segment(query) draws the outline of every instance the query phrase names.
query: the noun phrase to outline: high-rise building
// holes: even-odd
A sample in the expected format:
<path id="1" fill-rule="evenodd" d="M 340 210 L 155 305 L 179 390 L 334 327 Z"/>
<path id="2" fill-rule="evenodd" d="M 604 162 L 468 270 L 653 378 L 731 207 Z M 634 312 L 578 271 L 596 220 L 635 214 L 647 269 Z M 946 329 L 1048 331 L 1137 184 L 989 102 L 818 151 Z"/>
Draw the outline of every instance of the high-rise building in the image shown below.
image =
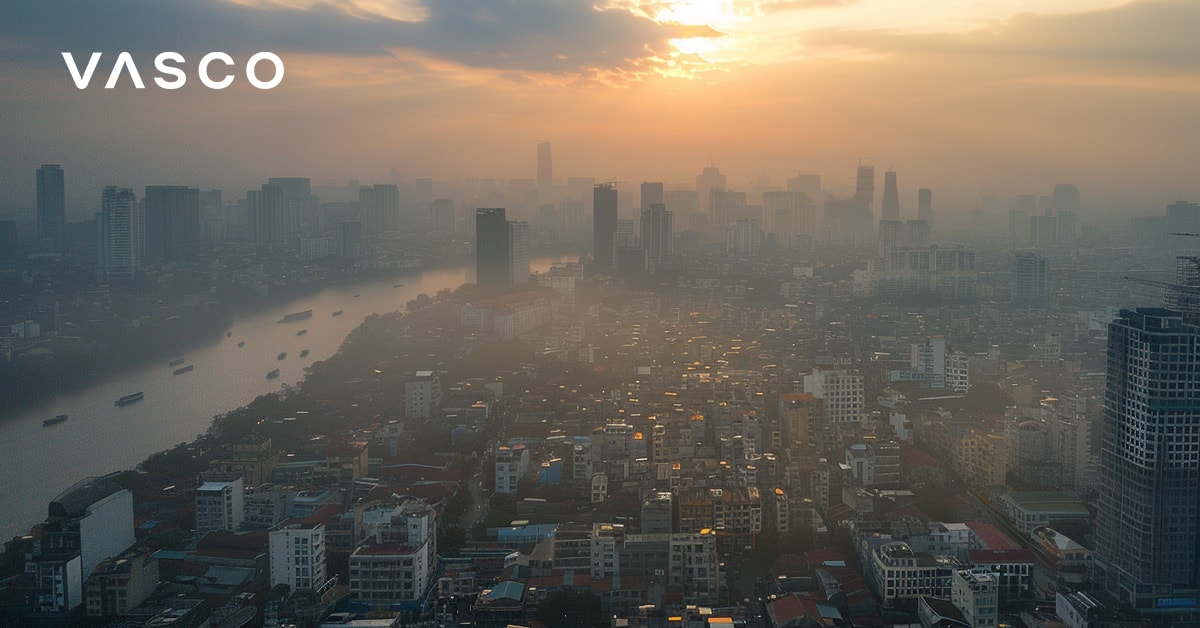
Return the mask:
<path id="1" fill-rule="evenodd" d="M 547 194 L 553 189 L 553 172 L 551 146 L 550 142 L 539 142 L 537 145 L 537 185 L 538 191 L 545 199 Z"/>
<path id="2" fill-rule="evenodd" d="M 645 210 L 656 204 L 665 204 L 664 191 L 664 186 L 662 182 L 642 182 L 640 190 L 640 207 Z"/>
<path id="3" fill-rule="evenodd" d="M 649 270 L 654 271 L 662 264 L 668 261 L 674 254 L 673 213 L 667 210 L 665 204 L 659 203 L 653 203 L 641 213 L 641 234 L 642 246 L 646 249 L 649 266 Z"/>
<path id="4" fill-rule="evenodd" d="M 528 222 L 518 221 L 508 221 L 509 246 L 509 275 L 508 282 L 512 285 L 520 285 L 528 283 L 530 275 L 530 231 Z"/>
<path id="5" fill-rule="evenodd" d="M 376 184 L 372 187 L 363 187 L 359 189 L 360 217 L 367 232 L 373 234 L 379 234 L 400 229 L 400 211 L 399 188 L 394 184 Z"/>
<path id="6" fill-rule="evenodd" d="M 918 191 L 918 200 L 917 219 L 930 223 L 932 222 L 932 190 L 929 188 L 920 188 Z"/>
<path id="7" fill-rule="evenodd" d="M 107 186 L 102 193 L 99 227 L 99 247 L 98 274 L 101 281 L 129 281 L 142 269 L 143 236 L 143 222 L 139 203 L 132 189 L 127 187 Z"/>
<path id="8" fill-rule="evenodd" d="M 881 220 L 900 220 L 900 215 L 899 198 L 896 172 L 890 170 L 885 172 L 885 184 L 881 209 Z"/>
<path id="9" fill-rule="evenodd" d="M 719 233 L 724 231 L 738 221 L 748 218 L 747 214 L 748 206 L 746 192 L 713 189 L 709 191 L 708 206 L 711 226 Z"/>
<path id="10" fill-rule="evenodd" d="M 1012 296 L 1013 304 L 1019 307 L 1041 308 L 1047 306 L 1049 293 L 1047 272 L 1048 264 L 1046 257 L 1028 251 L 1017 253 L 1015 259 L 1015 275 Z"/>
<path id="11" fill-rule="evenodd" d="M 43 164 L 37 171 L 37 207 L 36 212 L 38 247 L 61 250 L 65 233 L 65 193 L 64 172 L 59 164 Z"/>
<path id="12" fill-rule="evenodd" d="M 874 200 L 874 167 L 860 164 L 857 169 L 856 182 L 856 190 L 854 200 L 865 203 L 869 211 Z"/>
<path id="13" fill-rule="evenodd" d="M 144 262 L 151 263 L 184 259 L 196 252 L 201 237 L 200 212 L 200 190 L 191 186 L 145 186 L 144 207 L 145 235 Z"/>
<path id="14" fill-rule="evenodd" d="M 816 221 L 816 207 L 806 192 L 795 190 L 787 191 L 767 191 L 763 193 L 763 211 L 765 219 L 770 226 L 769 232 L 774 235 L 779 246 L 788 247 L 794 246 L 796 235 L 816 236 L 817 232 Z"/>
<path id="15" fill-rule="evenodd" d="M 616 186 L 610 183 L 602 183 L 595 186 L 593 190 L 593 256 L 597 268 L 603 271 L 608 271 L 613 268 L 614 254 L 613 248 L 614 240 L 614 235 L 617 229 L 618 201 Z"/>
<path id="16" fill-rule="evenodd" d="M 821 201 L 821 177 L 817 174 L 798 174 L 794 177 L 787 178 L 787 191 L 792 192 L 800 192 L 805 194 L 811 202 L 815 204 Z"/>
<path id="17" fill-rule="evenodd" d="M 476 215 L 476 283 L 481 286 L 495 287 L 509 285 L 511 270 L 509 228 L 504 208 L 477 208 Z"/>
<path id="18" fill-rule="evenodd" d="M 247 192 L 246 201 L 250 239 L 255 243 L 266 244 L 281 242 L 289 233 L 289 221 L 286 214 L 287 204 L 286 197 L 281 188 L 264 183 L 259 190 L 251 190 Z"/>
<path id="19" fill-rule="evenodd" d="M 1158 616 L 1168 626 L 1170 614 L 1182 612 L 1195 616 L 1200 585 L 1200 411 L 1200 328 L 1186 323 L 1178 312 L 1157 307 L 1122 311 L 1108 329 L 1106 392 L 1101 423 L 1100 490 L 1096 519 L 1095 582 L 1112 596 L 1140 611 Z"/>
<path id="20" fill-rule="evenodd" d="M 1054 187 L 1052 199 L 1052 203 L 1054 211 L 1078 211 L 1081 207 L 1080 191 L 1077 186 L 1073 184 L 1058 184 Z"/>
<path id="21" fill-rule="evenodd" d="M 703 169 L 702 173 L 696 177 L 696 187 L 699 197 L 700 208 L 709 208 L 709 195 L 712 190 L 719 190 L 724 191 L 726 188 L 726 175 L 720 173 L 719 168 L 715 166 L 711 166 Z"/>
<path id="22" fill-rule="evenodd" d="M 325 529 L 323 524 L 312 525 L 292 524 L 279 529 L 272 530 L 269 534 L 269 548 L 270 582 L 272 586 L 282 584 L 294 589 L 316 589 L 326 582 L 325 539 Z"/>

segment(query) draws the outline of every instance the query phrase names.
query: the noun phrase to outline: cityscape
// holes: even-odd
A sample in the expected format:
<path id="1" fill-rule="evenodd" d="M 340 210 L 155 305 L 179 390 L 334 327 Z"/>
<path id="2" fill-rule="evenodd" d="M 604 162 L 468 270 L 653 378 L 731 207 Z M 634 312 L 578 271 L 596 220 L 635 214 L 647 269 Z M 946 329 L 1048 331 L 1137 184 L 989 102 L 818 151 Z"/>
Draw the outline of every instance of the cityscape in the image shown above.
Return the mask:
<path id="1" fill-rule="evenodd" d="M 1015 2 L 1008 7 L 915 0 L 908 16 L 880 1 L 638 0 L 575 5 L 535 0 L 496 5 L 480 0 L 215 0 L 168 8 L 131 0 L 103 8 L 61 3 L 0 8 L 0 78 L 10 122 L 0 126 L 0 586 L 0 626 L 134 628 L 397 626 L 509 628 L 1200 627 L 1200 188 L 1195 185 L 1194 62 L 1199 49 L 1187 29 L 1200 7 L 1174 0 Z M 269 90 L 253 74 L 251 54 L 276 67 Z"/>

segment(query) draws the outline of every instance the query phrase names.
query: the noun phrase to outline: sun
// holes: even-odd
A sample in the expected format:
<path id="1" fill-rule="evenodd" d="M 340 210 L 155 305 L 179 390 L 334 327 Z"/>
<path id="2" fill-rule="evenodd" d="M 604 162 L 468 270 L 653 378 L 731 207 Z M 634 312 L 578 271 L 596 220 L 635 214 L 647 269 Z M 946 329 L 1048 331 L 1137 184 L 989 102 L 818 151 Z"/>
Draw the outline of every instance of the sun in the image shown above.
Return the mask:
<path id="1" fill-rule="evenodd" d="M 660 9 L 652 18 L 661 23 L 673 23 L 692 26 L 709 26 L 718 30 L 731 27 L 743 20 L 745 16 L 741 15 L 736 6 L 734 0 L 676 0 L 659 4 Z"/>

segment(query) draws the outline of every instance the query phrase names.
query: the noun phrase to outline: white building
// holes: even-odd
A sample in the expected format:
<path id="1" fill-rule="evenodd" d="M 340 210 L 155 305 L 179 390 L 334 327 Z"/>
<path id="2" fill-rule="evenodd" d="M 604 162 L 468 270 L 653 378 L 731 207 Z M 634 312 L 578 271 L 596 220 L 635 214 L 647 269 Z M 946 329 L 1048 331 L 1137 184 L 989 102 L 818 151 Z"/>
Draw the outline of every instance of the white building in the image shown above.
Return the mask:
<path id="1" fill-rule="evenodd" d="M 289 586 L 293 590 L 319 588 L 326 580 L 325 541 L 325 529 L 323 523 L 314 526 L 292 525 L 270 532 L 269 539 L 270 580 L 272 586 L 282 584 Z"/>
<path id="2" fill-rule="evenodd" d="M 969 625 L 978 628 L 982 628 L 998 626 L 998 583 L 995 575 L 985 569 L 975 568 L 973 569 L 958 569 L 953 572 L 951 582 L 951 601 L 964 615 Z"/>
<path id="3" fill-rule="evenodd" d="M 502 445 L 497 448 L 495 456 L 495 472 L 494 491 L 498 494 L 515 494 L 518 489 L 519 480 L 527 474 L 530 461 L 530 455 L 528 449 L 521 445 L 510 446 Z"/>
<path id="4" fill-rule="evenodd" d="M 824 420 L 827 424 L 835 426 L 861 423 L 863 419 L 864 397 L 864 377 L 842 369 L 827 370 L 817 366 L 813 373 L 805 375 L 803 379 L 804 391 L 823 401 Z"/>
<path id="5" fill-rule="evenodd" d="M 236 531 L 242 524 L 244 519 L 244 481 L 240 476 L 235 479 L 224 481 L 205 481 L 197 488 L 195 496 L 196 518 L 196 532 L 200 534 L 214 530 Z"/>
<path id="6" fill-rule="evenodd" d="M 49 505 L 48 529 L 35 545 L 34 552 L 26 566 L 26 572 L 35 575 L 35 607 L 42 612 L 57 612 L 70 610 L 83 602 L 83 581 L 101 561 L 120 554 L 135 543 L 132 493 L 106 478 L 91 477 L 78 482 L 55 498 Z"/>
<path id="7" fill-rule="evenodd" d="M 944 598 L 949 597 L 951 590 L 951 575 L 954 565 L 931 554 L 914 552 L 906 542 L 888 542 L 870 550 L 870 582 L 877 595 L 886 606 L 899 598 L 913 598 L 922 595 Z"/>
<path id="8" fill-rule="evenodd" d="M 349 583 L 351 600 L 378 605 L 392 604 L 420 599 L 432 585 L 437 568 L 436 557 L 436 512 L 428 504 L 409 500 L 390 512 L 388 524 L 375 525 L 373 534 L 352 553 L 349 560 Z"/>
<path id="9" fill-rule="evenodd" d="M 405 380 L 405 399 L 406 417 L 411 418 L 427 419 L 432 417 L 440 408 L 442 400 L 442 393 L 439 375 L 434 371 L 418 371 L 413 375 Z"/>
<path id="10" fill-rule="evenodd" d="M 966 393 L 969 389 L 971 384 L 970 373 L 970 356 L 960 353 L 955 352 L 945 356 L 945 387 L 950 389 L 958 393 Z"/>

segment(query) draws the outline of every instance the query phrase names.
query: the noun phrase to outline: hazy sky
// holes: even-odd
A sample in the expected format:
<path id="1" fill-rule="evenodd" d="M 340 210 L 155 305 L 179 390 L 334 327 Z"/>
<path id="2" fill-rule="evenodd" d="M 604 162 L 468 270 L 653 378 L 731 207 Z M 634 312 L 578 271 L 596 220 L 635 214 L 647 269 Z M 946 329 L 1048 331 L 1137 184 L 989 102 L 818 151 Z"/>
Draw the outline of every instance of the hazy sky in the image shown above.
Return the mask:
<path id="1" fill-rule="evenodd" d="M 938 197 L 1050 192 L 1056 182 L 1078 183 L 1086 207 L 1120 207 L 1146 214 L 1175 199 L 1199 201 L 1200 127 L 1200 3 L 1193 0 L 620 0 L 109 0 L 103 2 L 7 0 L 0 9 L 0 207 L 33 205 L 35 168 L 42 162 L 62 163 L 67 174 L 69 212 L 76 218 L 95 208 L 103 184 L 184 184 L 223 188 L 230 199 L 272 176 L 311 176 L 316 184 L 329 180 L 387 181 L 393 169 L 403 178 L 535 177 L 535 142 L 552 141 L 556 175 L 688 182 L 710 162 L 720 166 L 735 187 L 767 174 L 777 183 L 797 171 L 822 173 L 827 187 L 850 185 L 857 160 L 898 171 L 906 206 L 914 203 L 917 186 L 943 191 Z M 286 64 L 286 78 L 274 91 L 254 90 L 242 76 L 223 92 L 202 87 L 194 66 L 209 51 L 227 51 L 241 66 L 255 51 L 275 51 Z M 188 59 L 188 85 L 175 92 L 154 87 L 154 55 L 177 50 Z M 131 51 L 148 88 L 136 91 L 126 75 L 114 91 L 102 88 L 120 51 Z M 95 50 L 104 53 L 88 90 L 75 89 L 61 52 L 72 51 L 82 66 Z"/>

